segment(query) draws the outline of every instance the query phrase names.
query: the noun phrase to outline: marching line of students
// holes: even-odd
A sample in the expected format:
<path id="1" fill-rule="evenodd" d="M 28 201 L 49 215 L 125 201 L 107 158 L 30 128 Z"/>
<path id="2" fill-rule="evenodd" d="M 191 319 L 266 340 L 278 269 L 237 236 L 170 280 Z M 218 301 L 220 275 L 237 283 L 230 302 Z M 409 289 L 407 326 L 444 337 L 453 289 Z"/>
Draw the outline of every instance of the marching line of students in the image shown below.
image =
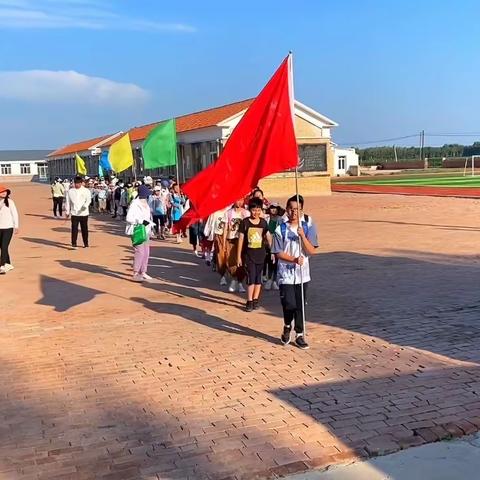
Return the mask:
<path id="1" fill-rule="evenodd" d="M 318 245 L 316 226 L 310 217 L 303 212 L 304 200 L 302 196 L 293 196 L 287 200 L 285 211 L 277 204 L 269 204 L 260 189 L 256 189 L 247 198 L 238 200 L 232 206 L 213 213 L 204 221 L 199 222 L 189 227 L 190 241 L 195 255 L 204 259 L 220 276 L 220 286 L 228 286 L 228 292 L 246 293 L 245 311 L 250 312 L 260 308 L 262 288 L 279 290 L 284 326 L 280 340 L 285 346 L 292 342 L 301 349 L 309 348 L 304 331 L 305 306 L 311 278 L 309 260 L 316 252 Z M 134 245 L 133 266 L 133 281 L 140 282 L 151 280 L 147 272 L 150 253 L 150 238 L 155 235 L 159 240 L 164 240 L 170 227 L 180 220 L 183 214 L 188 208 L 188 199 L 182 194 L 180 186 L 169 180 L 158 180 L 155 186 L 145 182 L 131 189 L 128 206 L 123 213 L 127 223 L 126 234 L 133 237 L 136 229 L 143 229 L 143 237 Z M 85 249 L 89 246 L 88 222 L 93 195 L 82 177 L 76 176 L 72 186 L 67 186 L 58 179 L 51 185 L 55 216 L 62 215 L 64 205 L 66 216 L 71 218 L 71 245 L 76 250 L 79 226 Z M 0 185 L 0 274 L 5 274 L 13 269 L 9 253 L 9 245 L 19 226 L 18 213 L 9 189 Z M 100 196 L 99 203 L 101 212 L 107 208 Z M 123 205 L 114 195 L 114 208 Z M 181 243 L 184 233 L 176 235 L 176 242 Z M 247 286 L 246 291 L 243 285 L 244 280 Z"/>
<path id="2" fill-rule="evenodd" d="M 247 290 L 245 310 L 250 312 L 259 308 L 262 288 L 279 290 L 284 320 L 284 327 L 281 337 L 282 344 L 287 345 L 293 340 L 296 346 L 302 349 L 309 348 L 304 332 L 304 303 L 307 297 L 308 285 L 311 280 L 309 258 L 316 253 L 318 243 L 316 226 L 310 217 L 303 213 L 304 199 L 301 195 L 289 198 L 284 212 L 277 204 L 270 204 L 264 199 L 262 190 L 256 189 L 247 200 L 248 210 L 244 208 L 245 199 L 235 202 L 231 207 L 214 213 L 207 220 L 203 229 L 205 238 L 213 247 L 213 263 L 220 276 L 220 285 L 227 285 L 226 273 L 232 278 L 228 291 L 246 293 L 242 283 L 246 278 Z M 296 336 L 292 340 L 292 326 Z"/>

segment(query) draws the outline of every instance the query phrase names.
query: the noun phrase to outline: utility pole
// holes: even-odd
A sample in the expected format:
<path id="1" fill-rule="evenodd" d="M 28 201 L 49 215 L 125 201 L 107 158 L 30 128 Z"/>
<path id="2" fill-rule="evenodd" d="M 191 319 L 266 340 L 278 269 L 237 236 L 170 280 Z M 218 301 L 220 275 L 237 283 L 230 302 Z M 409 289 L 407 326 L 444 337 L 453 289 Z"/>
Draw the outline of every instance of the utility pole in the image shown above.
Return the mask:
<path id="1" fill-rule="evenodd" d="M 395 160 L 395 162 L 398 162 L 398 159 L 396 147 L 397 146 L 393 145 Z"/>
<path id="2" fill-rule="evenodd" d="M 420 133 L 420 159 L 423 163 L 424 159 L 424 152 L 425 136 L 425 132 L 423 129 Z"/>

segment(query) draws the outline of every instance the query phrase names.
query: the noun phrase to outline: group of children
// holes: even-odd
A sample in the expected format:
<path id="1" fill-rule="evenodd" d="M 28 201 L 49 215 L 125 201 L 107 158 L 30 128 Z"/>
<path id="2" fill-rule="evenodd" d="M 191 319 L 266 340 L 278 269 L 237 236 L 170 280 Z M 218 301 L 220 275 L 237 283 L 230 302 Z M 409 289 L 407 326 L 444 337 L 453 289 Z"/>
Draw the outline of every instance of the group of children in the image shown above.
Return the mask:
<path id="1" fill-rule="evenodd" d="M 233 205 L 212 214 L 208 218 L 189 227 L 189 238 L 195 255 L 203 257 L 208 265 L 220 275 L 220 285 L 227 286 L 230 292 L 246 293 L 245 311 L 250 312 L 259 308 L 262 288 L 279 290 L 284 320 L 284 329 L 280 339 L 284 345 L 291 342 L 292 325 L 295 332 L 295 344 L 302 349 L 308 348 L 304 333 L 304 307 L 310 279 L 309 257 L 314 254 L 318 245 L 316 228 L 311 218 L 303 213 L 304 199 L 300 196 L 293 196 L 287 202 L 285 210 L 275 203 L 269 203 L 260 189 L 256 188 L 250 195 L 237 201 Z M 155 182 L 147 178 L 138 185 L 115 182 L 106 183 L 90 181 L 85 185 L 91 194 L 93 208 L 99 212 L 111 211 L 114 218 L 121 207 L 121 217 L 127 220 L 127 234 L 131 235 L 136 225 L 143 224 L 148 231 L 148 238 L 155 235 L 159 239 L 164 240 L 172 227 L 189 207 L 188 200 L 181 191 L 180 186 L 171 179 L 162 179 Z M 134 281 L 143 281 L 152 279 L 147 273 L 150 247 L 147 240 L 141 244 L 134 246 Z M 176 242 L 180 243 L 187 232 L 176 233 Z M 52 194 L 60 189 L 55 183 L 52 187 Z"/>
<path id="2" fill-rule="evenodd" d="M 258 310 L 262 288 L 279 290 L 284 316 L 284 329 L 281 338 L 283 344 L 290 344 L 292 323 L 295 331 L 295 344 L 302 349 L 308 348 L 304 333 L 304 313 L 303 308 L 310 279 L 309 256 L 314 254 L 318 245 L 316 228 L 310 217 L 303 213 L 304 200 L 300 195 L 289 198 L 284 211 L 278 204 L 270 203 L 265 199 L 262 191 L 257 188 L 245 199 L 238 200 L 230 207 L 214 213 L 204 223 L 200 222 L 190 227 L 190 242 L 198 256 L 197 245 L 201 245 L 203 258 L 220 274 L 220 285 L 227 285 L 227 274 L 231 279 L 228 290 L 234 292 L 246 293 L 247 298 L 245 308 L 247 312 Z M 242 286 L 245 280 L 247 290 Z"/>

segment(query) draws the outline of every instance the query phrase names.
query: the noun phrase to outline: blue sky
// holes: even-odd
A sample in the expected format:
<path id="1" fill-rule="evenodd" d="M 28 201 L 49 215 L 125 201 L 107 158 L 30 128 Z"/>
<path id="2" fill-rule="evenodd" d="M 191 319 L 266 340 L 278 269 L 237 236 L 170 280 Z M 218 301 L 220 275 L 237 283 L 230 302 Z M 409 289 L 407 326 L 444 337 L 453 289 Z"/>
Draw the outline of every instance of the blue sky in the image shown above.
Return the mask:
<path id="1" fill-rule="evenodd" d="M 480 132 L 478 122 L 480 109 L 478 47 L 480 43 L 480 30 L 473 25 L 480 14 L 480 3 L 473 0 L 446 1 L 442 0 L 335 0 L 275 0 L 231 2 L 186 0 L 175 2 L 147 0 L 0 0 L 0 149 L 21 148 L 52 148 L 74 141 L 250 97 L 256 95 L 290 49 L 294 52 L 296 98 L 341 124 L 334 132 L 334 140 L 342 145 L 410 135 L 425 129 L 427 133 Z M 470 144 L 476 137 L 427 137 L 428 144 L 458 141 Z M 415 138 L 386 143 L 415 144 Z"/>

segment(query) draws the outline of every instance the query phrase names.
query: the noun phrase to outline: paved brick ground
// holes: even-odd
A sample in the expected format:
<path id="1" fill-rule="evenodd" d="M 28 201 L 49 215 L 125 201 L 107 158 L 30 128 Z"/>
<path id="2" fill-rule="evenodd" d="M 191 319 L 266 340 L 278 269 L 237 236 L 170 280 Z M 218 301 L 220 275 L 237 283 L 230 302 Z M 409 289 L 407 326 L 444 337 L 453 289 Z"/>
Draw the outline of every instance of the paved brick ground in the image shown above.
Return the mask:
<path id="1" fill-rule="evenodd" d="M 478 430 L 480 426 L 479 311 L 478 278 L 480 274 L 478 200 L 338 194 L 328 198 L 308 198 L 307 210 L 320 224 L 322 250 L 314 261 L 315 286 L 311 289 L 309 335 L 312 348 L 307 352 L 282 347 L 277 340 L 281 325 L 277 293 L 266 293 L 260 313 L 241 312 L 242 298 L 219 290 L 216 277 L 184 247 L 155 242 L 151 263 L 156 282 L 139 286 L 129 281 L 131 253 L 120 224 L 107 219 L 92 222 L 92 249 L 68 250 L 68 224 L 49 217 L 48 188 L 33 185 L 15 187 L 15 197 L 22 213 L 22 228 L 13 248 L 16 270 L 0 279 L 0 382 L 0 479 L 191 479 L 263 478 L 388 452 Z"/>

